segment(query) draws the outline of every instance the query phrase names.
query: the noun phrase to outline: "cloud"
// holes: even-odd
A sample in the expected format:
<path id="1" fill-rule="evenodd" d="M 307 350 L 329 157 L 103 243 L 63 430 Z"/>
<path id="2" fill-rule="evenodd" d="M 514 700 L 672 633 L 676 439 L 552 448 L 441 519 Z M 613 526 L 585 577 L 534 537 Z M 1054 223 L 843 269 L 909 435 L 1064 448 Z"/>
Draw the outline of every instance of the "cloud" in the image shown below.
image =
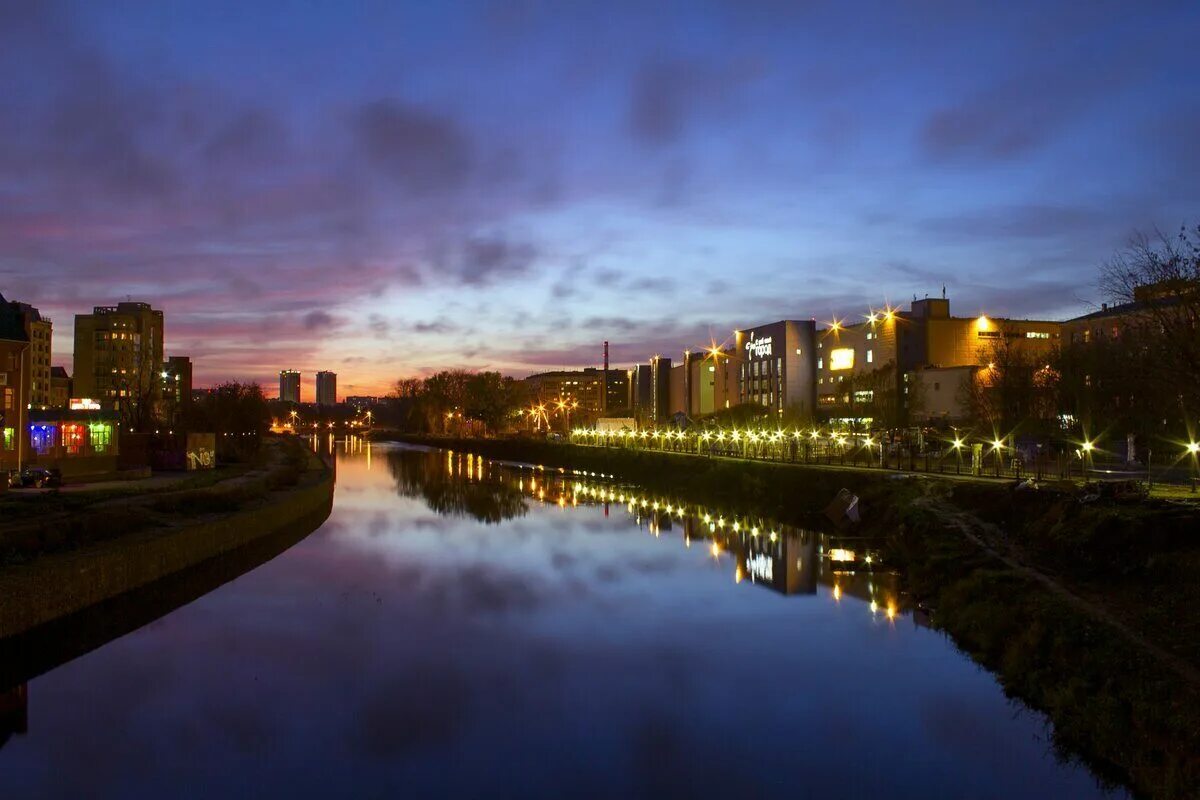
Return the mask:
<path id="1" fill-rule="evenodd" d="M 471 146 L 466 135 L 454 121 L 447 117 L 389 99 L 384 99 L 363 104 L 352 121 L 358 144 L 362 147 L 372 164 L 393 180 L 411 190 L 424 193 L 436 193 L 454 190 L 463 186 L 470 174 L 473 158 Z"/>
<path id="2" fill-rule="evenodd" d="M 690 125 L 703 114 L 715 111 L 728 112 L 737 92 L 762 75 L 762 64 L 755 60 L 732 61 L 724 64 L 715 64 L 697 60 L 679 59 L 656 59 L 644 63 L 634 72 L 631 84 L 627 114 L 627 125 L 633 138 L 648 147 L 659 148 L 674 144 L 684 139 Z M 674 184 L 681 184 L 686 177 L 676 168 L 675 174 L 668 174 L 666 193 L 669 199 Z"/>
<path id="3" fill-rule="evenodd" d="M 218 163 L 241 162 L 259 163 L 263 160 L 273 160 L 280 157 L 282 148 L 286 145 L 288 136 L 287 130 L 276 116 L 265 108 L 251 108 L 239 112 L 219 126 L 212 134 L 203 148 L 204 156 Z"/>
<path id="4" fill-rule="evenodd" d="M 422 321 L 412 324 L 412 330 L 417 333 L 430 333 L 439 334 L 452 332 L 458 327 L 446 319 L 439 319 L 426 322 Z"/>
<path id="5" fill-rule="evenodd" d="M 529 242 L 514 242 L 503 236 L 475 236 L 463 241 L 455 264 L 454 274 L 462 283 L 470 285 L 482 285 L 498 279 L 516 277 L 527 272 L 539 255 L 537 248 Z"/>
<path id="6" fill-rule="evenodd" d="M 335 327 L 338 323 L 336 319 L 329 313 L 321 310 L 315 310 L 306 314 L 303 318 L 303 323 L 306 330 L 313 331 Z"/>
<path id="7" fill-rule="evenodd" d="M 1103 63 L 1090 62 L 1086 68 L 1074 61 L 1026 69 L 1015 76 L 967 94 L 955 103 L 944 106 L 931 114 L 922 127 L 920 141 L 924 152 L 934 160 L 1009 161 L 1039 148 L 1083 115 L 1086 110 L 1106 97 L 1111 97 L 1139 71 L 1135 64 L 1127 63 L 1129 55 L 1118 52 Z"/>

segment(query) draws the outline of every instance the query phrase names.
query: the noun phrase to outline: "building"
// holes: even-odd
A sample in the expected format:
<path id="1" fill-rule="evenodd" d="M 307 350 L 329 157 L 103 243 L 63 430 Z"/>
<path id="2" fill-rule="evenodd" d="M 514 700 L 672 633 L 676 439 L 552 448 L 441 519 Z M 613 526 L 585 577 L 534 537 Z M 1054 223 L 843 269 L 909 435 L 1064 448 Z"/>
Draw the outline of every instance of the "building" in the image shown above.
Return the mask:
<path id="1" fill-rule="evenodd" d="M 336 373 L 328 371 L 320 371 L 316 373 L 316 402 L 318 406 L 323 406 L 330 407 L 337 404 L 337 377 Z"/>
<path id="2" fill-rule="evenodd" d="M 629 385 L 629 407 L 632 414 L 641 425 L 661 425 L 668 421 L 676 409 L 672 410 L 672 360 L 655 354 L 650 360 L 649 364 L 638 364 L 626 373 L 626 379 Z"/>
<path id="3" fill-rule="evenodd" d="M 26 429 L 30 392 L 28 353 L 29 339 L 22 316 L 0 294 L 0 470 L 20 469 L 24 464 L 26 445 L 23 433 Z"/>
<path id="4" fill-rule="evenodd" d="M 92 314 L 76 315 L 74 340 L 74 391 L 79 397 L 95 399 L 106 409 L 118 411 L 128 419 L 148 419 L 161 401 L 161 374 L 163 365 L 164 313 L 142 302 L 122 302 L 115 306 L 96 306 Z"/>
<path id="5" fill-rule="evenodd" d="M 689 417 L 708 415 L 728 408 L 739 403 L 739 378 L 742 360 L 734 349 L 714 347 L 701 352 L 684 352 L 686 412 Z"/>
<path id="6" fill-rule="evenodd" d="M 898 424 L 905 421 L 961 418 L 967 413 L 960 388 L 965 378 L 984 380 L 996 360 L 1009 360 L 1015 352 L 1035 362 L 1049 355 L 1061 339 L 1061 322 L 1005 319 L 986 316 L 952 317 L 948 298 L 914 300 L 907 312 L 887 307 L 881 311 L 871 310 L 860 323 L 834 322 L 819 332 L 817 345 L 816 382 L 818 409 L 829 420 Z M 937 408 L 921 408 L 926 401 Z M 964 373 L 963 367 L 979 368 Z M 946 396 L 952 391 L 958 401 Z M 915 384 L 917 371 L 923 373 Z"/>
<path id="7" fill-rule="evenodd" d="M 735 332 L 735 351 L 738 355 L 738 402 L 760 405 L 779 415 L 786 411 L 803 418 L 812 417 L 816 406 L 814 364 L 816 357 L 816 321 L 783 320 Z"/>
<path id="8" fill-rule="evenodd" d="M 160 389 L 163 406 L 163 418 L 173 424 L 178 424 L 187 417 L 192 405 L 193 375 L 192 361 L 187 356 L 172 356 L 167 359 L 160 374 L 161 385 Z"/>
<path id="9" fill-rule="evenodd" d="M 279 399 L 283 401 L 298 404 L 301 402 L 301 373 L 296 370 L 282 370 L 279 374 Z"/>
<path id="10" fill-rule="evenodd" d="M 599 414 L 602 409 L 601 391 L 604 379 L 602 370 L 594 368 L 586 368 L 582 370 L 548 372 L 531 375 L 524 379 L 529 391 L 530 398 L 535 402 L 546 404 L 562 401 L 569 404 L 578 403 L 576 411 L 591 414 Z M 617 408 L 623 407 L 624 403 L 620 403 Z"/>
<path id="11" fill-rule="evenodd" d="M 606 378 L 606 405 L 604 411 L 605 415 L 610 416 L 625 415 L 630 411 L 629 388 L 629 374 L 626 370 L 616 369 L 609 369 Z"/>
<path id="12" fill-rule="evenodd" d="M 377 406 L 383 403 L 385 399 L 377 396 L 347 396 L 344 402 L 358 412 L 362 412 L 372 407 Z"/>
<path id="13" fill-rule="evenodd" d="M 68 408 L 72 393 L 72 380 L 64 368 L 60 366 L 53 366 L 51 370 L 50 408 L 55 409 Z"/>
<path id="14" fill-rule="evenodd" d="M 52 321 L 47 317 L 42 316 L 37 308 L 25 303 L 11 302 L 11 308 L 21 321 L 30 342 L 26 355 L 30 384 L 29 402 L 35 410 L 48 408 L 51 403 Z"/>
<path id="15" fill-rule="evenodd" d="M 59 469 L 65 478 L 85 475 L 106 475 L 116 472 L 118 453 L 117 414 L 112 411 L 53 409 L 30 412 L 29 418 L 26 463 Z"/>

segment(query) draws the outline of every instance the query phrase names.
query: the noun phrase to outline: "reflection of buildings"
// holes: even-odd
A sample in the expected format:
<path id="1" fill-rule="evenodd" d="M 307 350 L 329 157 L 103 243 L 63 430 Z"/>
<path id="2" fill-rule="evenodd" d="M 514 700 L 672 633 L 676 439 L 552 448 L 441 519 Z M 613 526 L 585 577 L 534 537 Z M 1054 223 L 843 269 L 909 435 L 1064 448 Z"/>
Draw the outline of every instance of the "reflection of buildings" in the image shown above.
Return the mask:
<path id="1" fill-rule="evenodd" d="M 758 584 L 784 595 L 815 595 L 823 584 L 834 601 L 851 598 L 862 601 L 874 615 L 891 620 L 903 612 L 900 576 L 889 568 L 877 543 L 865 537 L 850 537 L 777 524 L 751 515 L 720 516 L 712 509 L 643 494 L 636 489 L 600 482 L 613 477 L 565 469 L 549 469 L 528 465 L 503 465 L 472 454 L 446 451 L 392 451 L 387 456 L 401 495 L 425 498 L 431 509 L 443 513 L 473 512 L 480 519 L 493 519 L 477 513 L 485 504 L 473 494 L 484 491 L 492 499 L 511 489 L 515 508 L 526 498 L 562 508 L 591 506 L 607 515 L 624 510 L 635 524 L 657 537 L 679 530 L 678 540 L 690 548 L 700 544 L 717 562 L 733 565 L 733 582 Z"/>
<path id="2" fill-rule="evenodd" d="M 0 693 L 0 748 L 4 745 L 13 734 L 24 735 L 27 731 L 27 684 L 22 683 L 18 686 Z"/>

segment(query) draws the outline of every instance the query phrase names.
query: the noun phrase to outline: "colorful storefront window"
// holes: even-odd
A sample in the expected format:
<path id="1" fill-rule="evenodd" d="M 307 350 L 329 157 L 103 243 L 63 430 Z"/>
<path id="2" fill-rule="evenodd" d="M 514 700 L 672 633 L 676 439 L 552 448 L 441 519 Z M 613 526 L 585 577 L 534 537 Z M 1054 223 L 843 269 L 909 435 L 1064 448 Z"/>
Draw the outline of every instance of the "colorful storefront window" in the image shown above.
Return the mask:
<path id="1" fill-rule="evenodd" d="M 97 454 L 107 453 L 111 447 L 112 433 L 112 425 L 108 423 L 97 423 L 89 423 L 89 437 L 92 449 Z"/>
<path id="2" fill-rule="evenodd" d="M 3 434 L 2 441 L 0 441 L 0 449 L 9 450 L 15 450 L 15 429 L 10 427 L 3 428 Z"/>
<path id="3" fill-rule="evenodd" d="M 47 454 L 54 447 L 56 432 L 56 426 L 52 425 L 30 425 L 30 445 L 33 451 L 39 454 Z"/>
<path id="4" fill-rule="evenodd" d="M 62 444 L 68 455 L 80 455 L 84 443 L 84 425 L 77 423 L 64 423 L 62 426 Z"/>

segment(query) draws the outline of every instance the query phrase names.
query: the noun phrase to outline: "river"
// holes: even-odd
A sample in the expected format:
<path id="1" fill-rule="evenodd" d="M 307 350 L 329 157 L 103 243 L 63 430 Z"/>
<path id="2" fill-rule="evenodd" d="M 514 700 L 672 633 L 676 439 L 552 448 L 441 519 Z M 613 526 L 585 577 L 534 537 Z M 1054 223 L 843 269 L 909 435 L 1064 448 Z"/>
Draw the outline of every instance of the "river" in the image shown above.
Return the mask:
<path id="1" fill-rule="evenodd" d="M 496 463 L 462 454 L 350 440 L 336 444 L 337 482 L 333 513 L 322 527 L 276 557 L 173 611 L 0 694 L 0 798 L 57 797 L 437 796 L 470 797 L 876 796 L 894 798 L 1108 797 L 1085 767 L 1055 757 L 1045 718 L 1004 695 L 993 676 L 966 657 L 907 601 L 881 555 L 862 542 L 821 531 L 798 530 L 668 497 L 652 497 L 608 478 Z"/>

